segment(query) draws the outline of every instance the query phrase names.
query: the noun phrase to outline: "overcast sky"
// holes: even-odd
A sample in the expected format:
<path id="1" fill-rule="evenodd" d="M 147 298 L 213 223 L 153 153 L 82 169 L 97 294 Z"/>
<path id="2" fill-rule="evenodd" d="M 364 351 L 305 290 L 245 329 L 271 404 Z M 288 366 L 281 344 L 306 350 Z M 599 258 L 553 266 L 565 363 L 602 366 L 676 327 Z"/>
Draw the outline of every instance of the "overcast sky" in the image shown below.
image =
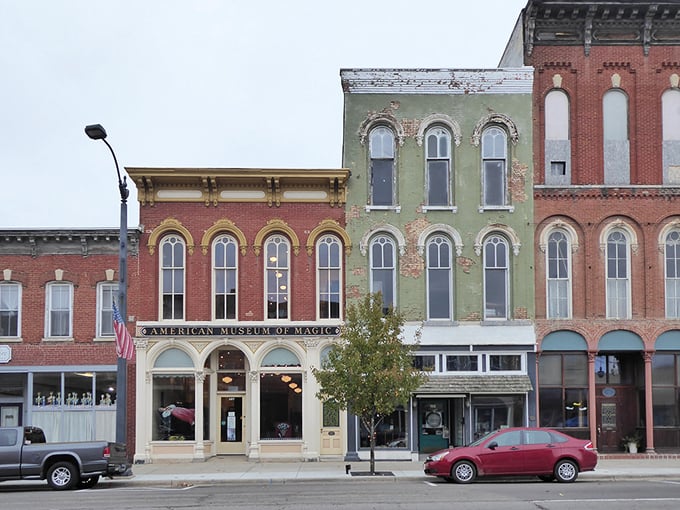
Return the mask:
<path id="1" fill-rule="evenodd" d="M 341 168 L 342 96 L 339 75 L 340 68 L 496 68 L 525 0 L 122 0 L 0 0 L 0 228 L 107 228 L 119 226 L 119 198 L 114 161 L 104 142 L 91 140 L 83 133 L 86 124 L 102 123 L 121 167 L 222 167 Z M 139 207 L 132 183 L 128 211 L 131 228 L 139 224 Z"/>

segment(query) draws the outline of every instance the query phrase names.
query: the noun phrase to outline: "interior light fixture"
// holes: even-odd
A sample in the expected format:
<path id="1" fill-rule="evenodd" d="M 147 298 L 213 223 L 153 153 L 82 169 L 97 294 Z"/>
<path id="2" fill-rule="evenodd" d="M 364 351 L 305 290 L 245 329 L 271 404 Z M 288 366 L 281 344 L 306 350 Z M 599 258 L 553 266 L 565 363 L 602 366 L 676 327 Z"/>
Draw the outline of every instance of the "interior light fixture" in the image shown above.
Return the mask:
<path id="1" fill-rule="evenodd" d="M 233 380 L 233 378 L 229 376 L 224 376 L 222 379 L 223 382 L 227 384 L 232 382 Z"/>
<path id="2" fill-rule="evenodd" d="M 291 381 L 292 380 L 291 376 L 287 375 L 283 375 L 282 377 L 281 375 L 281 380 L 285 383 L 287 383 Z"/>
<path id="3" fill-rule="evenodd" d="M 296 389 L 298 386 L 298 384 L 294 382 L 290 382 L 292 383 L 289 383 L 289 387 L 292 389 Z"/>
<path id="4" fill-rule="evenodd" d="M 299 394 L 300 393 L 302 392 L 302 389 L 298 387 L 299 388 L 296 388 L 295 387 L 294 392 Z"/>

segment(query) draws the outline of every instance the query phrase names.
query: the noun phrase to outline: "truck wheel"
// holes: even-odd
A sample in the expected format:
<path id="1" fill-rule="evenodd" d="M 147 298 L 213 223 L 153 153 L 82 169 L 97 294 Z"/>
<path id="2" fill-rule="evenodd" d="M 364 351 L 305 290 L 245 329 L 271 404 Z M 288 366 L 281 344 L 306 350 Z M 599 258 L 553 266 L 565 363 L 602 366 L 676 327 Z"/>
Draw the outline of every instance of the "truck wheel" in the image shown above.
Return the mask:
<path id="1" fill-rule="evenodd" d="M 67 490 L 73 488 L 79 481 L 79 477 L 78 472 L 75 467 L 71 462 L 64 461 L 60 462 L 57 462 L 50 467 L 47 473 L 47 482 L 50 487 L 55 490 Z"/>
<path id="2" fill-rule="evenodd" d="M 78 484 L 78 488 L 91 488 L 95 486 L 98 482 L 100 478 L 100 475 L 95 475 L 95 476 L 84 478 L 81 479 Z"/>

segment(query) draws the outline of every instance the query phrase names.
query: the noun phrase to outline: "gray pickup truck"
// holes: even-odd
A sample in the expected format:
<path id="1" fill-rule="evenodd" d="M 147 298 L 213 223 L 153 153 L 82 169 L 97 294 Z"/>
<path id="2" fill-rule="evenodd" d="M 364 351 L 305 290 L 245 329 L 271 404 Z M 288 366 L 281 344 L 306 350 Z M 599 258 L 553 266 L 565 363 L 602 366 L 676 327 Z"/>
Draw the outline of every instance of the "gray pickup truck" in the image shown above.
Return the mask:
<path id="1" fill-rule="evenodd" d="M 96 485 L 101 476 L 128 475 L 130 468 L 123 445 L 101 441 L 47 443 L 43 431 L 37 427 L 0 427 L 0 481 L 15 480 L 46 480 L 50 487 L 57 490 L 65 490 L 75 488 L 88 488 Z"/>

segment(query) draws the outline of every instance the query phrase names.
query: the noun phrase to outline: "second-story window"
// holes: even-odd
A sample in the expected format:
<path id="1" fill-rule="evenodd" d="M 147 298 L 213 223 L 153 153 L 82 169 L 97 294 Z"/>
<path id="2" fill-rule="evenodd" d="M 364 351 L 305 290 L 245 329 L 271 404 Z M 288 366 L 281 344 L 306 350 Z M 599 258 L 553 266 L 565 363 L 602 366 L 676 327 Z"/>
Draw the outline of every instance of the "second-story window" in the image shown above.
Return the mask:
<path id="1" fill-rule="evenodd" d="M 162 307 L 162 318 L 165 320 L 180 320 L 184 318 L 185 284 L 185 245 L 183 240 L 177 235 L 171 235 L 166 237 L 162 240 L 160 249 L 161 255 L 161 285 Z"/>
<path id="2" fill-rule="evenodd" d="M 47 308 L 46 337 L 72 337 L 72 331 L 73 285 L 70 283 L 55 282 L 47 285 Z"/>
<path id="3" fill-rule="evenodd" d="M 547 260 L 547 317 L 550 319 L 562 319 L 570 317 L 571 309 L 570 286 L 570 252 L 569 241 L 564 232 L 558 230 L 553 232 L 549 236 L 546 256 Z"/>
<path id="4" fill-rule="evenodd" d="M 483 207 L 505 206 L 507 203 L 507 179 L 506 175 L 507 169 L 507 138 L 505 132 L 501 129 L 497 127 L 491 127 L 484 131 L 482 137 L 482 173 Z"/>
<path id="5" fill-rule="evenodd" d="M 507 319 L 508 315 L 509 277 L 508 243 L 500 236 L 496 235 L 492 235 L 484 242 L 484 319 Z"/>
<path id="6" fill-rule="evenodd" d="M 335 319 L 340 318 L 340 308 L 342 300 L 342 247 L 338 238 L 332 235 L 326 235 L 319 240 L 317 244 L 317 267 L 318 299 L 319 319 Z"/>
<path id="7" fill-rule="evenodd" d="M 17 283 L 0 283 L 0 337 L 18 337 L 21 335 L 20 328 L 20 313 L 21 291 L 21 285 Z"/>
<path id="8" fill-rule="evenodd" d="M 289 288 L 289 257 L 290 247 L 287 239 L 280 235 L 274 235 L 267 239 L 264 252 L 266 257 L 265 262 L 265 279 L 266 289 L 265 289 L 267 308 L 266 312 L 268 319 L 287 319 L 289 316 L 289 297 L 290 293 Z"/>
<path id="9" fill-rule="evenodd" d="M 615 230 L 607 235 L 606 262 L 606 312 L 607 318 L 614 319 L 624 319 L 630 317 L 630 302 L 629 298 L 630 294 L 629 242 L 627 237 L 623 231 Z"/>
<path id="10" fill-rule="evenodd" d="M 630 154 L 628 126 L 628 97 L 622 90 L 614 89 L 605 93 L 603 100 L 603 120 L 604 184 L 608 185 L 625 184 L 630 184 Z"/>
<path id="11" fill-rule="evenodd" d="M 439 319 L 450 320 L 452 316 L 452 268 L 451 245 L 447 238 L 438 234 L 427 241 L 427 301 L 428 319 L 435 320 Z"/>
<path id="12" fill-rule="evenodd" d="M 387 314 L 390 308 L 395 306 L 396 264 L 394 241 L 390 237 L 383 235 L 379 235 L 372 240 L 370 246 L 370 290 L 372 293 L 381 292 L 383 303 L 383 313 Z"/>
<path id="13" fill-rule="evenodd" d="M 450 175 L 451 155 L 451 138 L 449 132 L 439 126 L 428 131 L 426 135 L 426 174 L 427 206 L 447 206 L 451 205 L 451 179 Z"/>
<path id="14" fill-rule="evenodd" d="M 238 247 L 234 238 L 230 236 L 225 235 L 217 238 L 213 243 L 214 305 L 214 316 L 215 320 L 227 320 L 236 319 L 237 295 L 237 277 Z"/>
<path id="15" fill-rule="evenodd" d="M 117 301 L 118 291 L 118 284 L 106 282 L 98 284 L 97 289 L 97 337 L 110 337 L 114 336 L 113 323 L 113 301 Z"/>
<path id="16" fill-rule="evenodd" d="M 370 163 L 370 204 L 376 206 L 391 206 L 395 204 L 395 159 L 394 136 L 393 132 L 387 127 L 381 126 L 371 130 L 369 141 Z"/>
<path id="17" fill-rule="evenodd" d="M 680 318 L 680 231 L 674 230 L 667 234 L 665 242 L 665 286 L 666 318 L 673 319 Z"/>

